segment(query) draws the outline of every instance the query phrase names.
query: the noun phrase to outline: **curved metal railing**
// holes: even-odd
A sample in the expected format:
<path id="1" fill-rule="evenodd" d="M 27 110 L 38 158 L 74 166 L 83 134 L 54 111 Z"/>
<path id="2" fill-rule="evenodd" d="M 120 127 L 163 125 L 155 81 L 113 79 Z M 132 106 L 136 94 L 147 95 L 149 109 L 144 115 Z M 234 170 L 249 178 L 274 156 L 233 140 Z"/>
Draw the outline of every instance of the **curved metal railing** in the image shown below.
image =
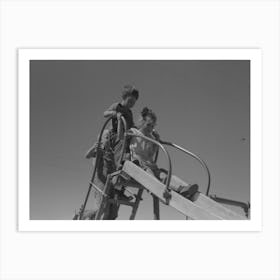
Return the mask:
<path id="1" fill-rule="evenodd" d="M 90 193 L 92 189 L 94 180 L 96 173 L 98 164 L 100 160 L 100 149 L 102 137 L 105 129 L 108 124 L 113 117 L 112 115 L 111 117 L 107 119 L 102 127 L 101 131 L 98 138 L 97 147 L 97 151 L 95 164 L 93 172 L 88 189 L 86 196 L 79 213 L 79 219 L 82 219 Z"/>
<path id="2" fill-rule="evenodd" d="M 127 124 L 125 119 L 122 115 L 120 119 L 122 121 L 118 123 L 120 124 L 121 123 L 123 124 L 124 134 L 124 139 L 120 158 L 118 162 L 118 166 L 120 165 L 123 160 L 123 156 L 124 156 L 127 143 L 127 137 L 125 132 L 127 131 Z M 121 134 L 120 131 L 117 132 L 119 138 Z M 121 129 L 121 128 L 118 124 L 118 130 L 122 130 Z"/>
<path id="3" fill-rule="evenodd" d="M 90 193 L 92 189 L 94 180 L 96 175 L 97 169 L 100 159 L 100 150 L 102 137 L 105 129 L 108 124 L 114 117 L 115 116 L 112 116 L 107 119 L 103 125 L 100 133 L 98 138 L 97 147 L 97 151 L 95 164 L 92 176 L 89 185 L 88 190 L 86 196 L 79 213 L 79 218 L 80 220 L 83 216 L 89 197 Z M 127 130 L 127 124 L 125 119 L 122 115 L 119 120 L 118 118 L 118 126 L 117 137 L 119 138 L 121 134 L 121 128 L 120 124 L 122 123 L 124 131 L 125 133 Z M 124 153 L 125 153 L 126 143 L 126 135 L 124 132 L 124 140 L 119 161 L 118 160 L 118 165 L 120 165 L 123 159 Z"/>
<path id="4" fill-rule="evenodd" d="M 175 148 L 189 155 L 199 161 L 201 165 L 202 165 L 204 169 L 207 173 L 208 179 L 206 195 L 209 196 L 210 187 L 211 181 L 211 177 L 210 172 L 206 164 L 200 157 L 193 153 L 183 148 L 178 145 L 173 143 L 160 140 L 160 143 L 164 144 L 162 145 L 167 145 Z"/>

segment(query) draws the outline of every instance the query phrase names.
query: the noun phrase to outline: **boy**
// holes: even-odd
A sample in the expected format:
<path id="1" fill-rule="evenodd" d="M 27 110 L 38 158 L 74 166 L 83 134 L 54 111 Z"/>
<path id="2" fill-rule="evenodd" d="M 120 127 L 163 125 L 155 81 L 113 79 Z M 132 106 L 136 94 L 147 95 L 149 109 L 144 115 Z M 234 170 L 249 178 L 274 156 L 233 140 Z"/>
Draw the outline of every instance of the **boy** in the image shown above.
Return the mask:
<path id="1" fill-rule="evenodd" d="M 118 125 L 118 121 L 122 115 L 126 121 L 127 129 L 131 129 L 134 125 L 133 116 L 131 109 L 135 104 L 139 97 L 139 92 L 134 86 L 130 85 L 125 85 L 122 94 L 122 99 L 120 102 L 114 103 L 104 112 L 104 117 L 107 118 L 112 117 L 112 130 L 104 130 L 102 137 L 103 159 L 106 163 L 106 166 L 111 166 L 105 173 L 109 174 L 113 172 L 116 168 L 116 162 L 118 162 L 118 158 L 120 157 L 121 147 L 119 144 L 119 139 L 117 139 Z M 86 153 L 86 158 L 90 158 L 96 156 L 97 143 Z M 120 190 L 116 189 L 115 191 L 118 195 L 120 199 L 127 200 L 131 200 L 132 198 L 125 195 L 124 193 L 124 189 Z M 129 148 L 127 145 L 127 151 L 129 154 Z"/>
<path id="2" fill-rule="evenodd" d="M 112 104 L 104 113 L 104 117 L 108 118 L 109 117 L 113 116 L 112 123 L 112 131 L 113 133 L 117 133 L 117 128 L 118 122 L 117 117 L 119 112 L 125 119 L 127 124 L 127 129 L 129 129 L 134 126 L 133 115 L 131 109 L 135 104 L 138 99 L 139 95 L 139 92 L 134 86 L 130 85 L 126 85 L 123 90 L 122 95 L 122 100 L 121 102 Z"/>
<path id="3" fill-rule="evenodd" d="M 126 119 L 127 129 L 134 127 L 133 115 L 131 109 L 135 104 L 139 97 L 139 92 L 134 86 L 130 85 L 125 85 L 122 94 L 122 102 L 113 103 L 104 113 L 104 118 L 108 118 L 113 116 L 112 121 L 112 130 L 105 130 L 103 134 L 102 141 L 102 147 L 106 146 L 110 143 L 111 148 L 115 148 L 117 137 L 118 123 L 118 119 L 122 116 Z M 90 148 L 86 154 L 86 158 L 96 157 L 96 144 L 94 144 L 92 148 Z"/>

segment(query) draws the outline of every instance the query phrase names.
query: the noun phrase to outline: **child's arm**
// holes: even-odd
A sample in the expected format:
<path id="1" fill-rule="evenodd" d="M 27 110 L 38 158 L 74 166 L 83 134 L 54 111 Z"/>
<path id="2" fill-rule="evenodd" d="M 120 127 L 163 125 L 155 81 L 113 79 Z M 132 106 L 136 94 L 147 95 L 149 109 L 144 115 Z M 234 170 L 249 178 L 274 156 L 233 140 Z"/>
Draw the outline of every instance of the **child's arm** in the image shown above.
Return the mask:
<path id="1" fill-rule="evenodd" d="M 111 117 L 112 116 L 116 116 L 117 114 L 117 112 L 112 110 L 106 110 L 104 113 L 104 117 L 107 118 Z"/>
<path id="2" fill-rule="evenodd" d="M 154 129 L 152 133 L 152 134 L 154 137 L 156 141 L 160 142 L 160 136 L 158 132 Z"/>
<path id="3" fill-rule="evenodd" d="M 107 118 L 114 116 L 117 116 L 117 105 L 119 104 L 115 103 L 111 105 L 104 113 L 104 117 Z"/>

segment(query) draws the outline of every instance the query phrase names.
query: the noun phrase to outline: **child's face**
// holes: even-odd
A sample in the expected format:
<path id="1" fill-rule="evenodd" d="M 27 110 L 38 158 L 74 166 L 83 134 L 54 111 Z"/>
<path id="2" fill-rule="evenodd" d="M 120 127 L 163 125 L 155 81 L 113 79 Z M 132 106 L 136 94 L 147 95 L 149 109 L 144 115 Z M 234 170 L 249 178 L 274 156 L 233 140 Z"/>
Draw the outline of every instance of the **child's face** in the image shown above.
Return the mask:
<path id="1" fill-rule="evenodd" d="M 136 101 L 136 98 L 132 96 L 127 96 L 124 100 L 124 106 L 129 107 L 127 108 L 131 108 L 135 105 Z"/>
<path id="2" fill-rule="evenodd" d="M 150 117 L 148 115 L 145 119 L 145 120 L 142 127 L 143 131 L 144 131 L 149 134 L 152 133 L 153 130 L 156 125 L 155 121 Z"/>

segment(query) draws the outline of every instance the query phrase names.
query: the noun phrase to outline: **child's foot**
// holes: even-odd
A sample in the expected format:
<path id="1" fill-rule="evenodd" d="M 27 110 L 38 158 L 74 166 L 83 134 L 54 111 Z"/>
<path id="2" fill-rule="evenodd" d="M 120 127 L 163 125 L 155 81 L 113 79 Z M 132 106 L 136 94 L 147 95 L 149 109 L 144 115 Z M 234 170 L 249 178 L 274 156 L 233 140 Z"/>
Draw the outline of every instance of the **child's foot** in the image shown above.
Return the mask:
<path id="1" fill-rule="evenodd" d="M 93 146 L 87 151 L 85 156 L 87 159 L 96 157 L 97 148 L 95 143 L 95 145 Z"/>
<path id="2" fill-rule="evenodd" d="M 138 160 L 134 160 L 132 161 L 135 165 L 140 166 L 140 162 Z"/>
<path id="3" fill-rule="evenodd" d="M 126 201 L 130 201 L 134 198 L 132 196 L 128 196 L 124 194 L 123 190 L 121 190 L 115 189 L 115 193 L 117 194 L 119 199 L 122 200 Z"/>
<path id="4" fill-rule="evenodd" d="M 198 190 L 198 185 L 196 184 L 195 184 L 188 186 L 184 186 L 180 192 L 179 193 L 184 197 L 188 199 L 192 199 L 191 198 Z"/>

